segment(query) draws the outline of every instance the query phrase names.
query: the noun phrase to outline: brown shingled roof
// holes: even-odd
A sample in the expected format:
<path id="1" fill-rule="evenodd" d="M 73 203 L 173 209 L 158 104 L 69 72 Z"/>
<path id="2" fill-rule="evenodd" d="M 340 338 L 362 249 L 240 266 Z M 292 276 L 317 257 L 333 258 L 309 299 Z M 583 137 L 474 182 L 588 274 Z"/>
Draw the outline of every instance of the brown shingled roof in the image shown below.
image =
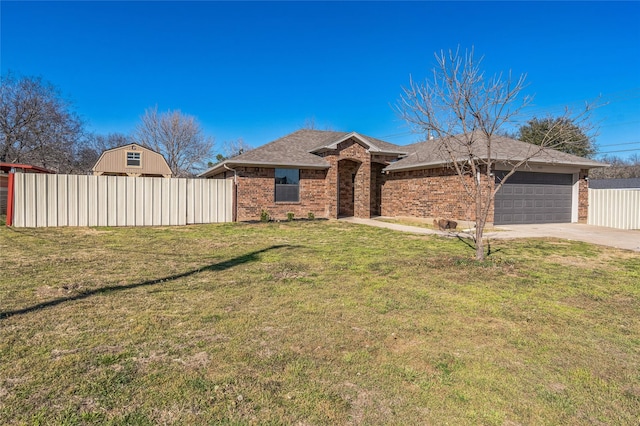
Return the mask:
<path id="1" fill-rule="evenodd" d="M 528 163 L 575 166 L 585 168 L 602 167 L 606 165 L 596 161 L 547 148 L 543 149 L 539 146 L 502 136 L 494 136 L 491 145 L 491 156 L 493 160 L 515 162 L 529 158 Z M 411 152 L 406 157 L 386 167 L 384 171 L 395 171 L 442 166 L 450 162 L 450 158 L 444 147 L 444 139 L 435 139 L 404 147 Z M 488 155 L 485 135 L 478 133 L 473 135 L 473 142 L 472 153 L 476 158 L 486 159 Z M 468 152 L 464 144 L 457 147 L 453 144 L 456 149 L 455 156 L 457 161 L 463 161 L 468 158 Z M 453 137 L 462 141 L 466 140 L 460 135 Z"/>
<path id="2" fill-rule="evenodd" d="M 396 153 L 400 155 L 407 153 L 402 147 L 377 139 L 355 133 L 303 129 L 295 132 L 218 164 L 198 176 L 204 177 L 211 176 L 224 171 L 225 167 L 246 166 L 313 168 L 324 169 L 329 168 L 329 163 L 323 158 L 315 154 L 327 149 L 332 149 L 339 143 L 352 137 L 367 145 L 372 152 Z"/>
<path id="3" fill-rule="evenodd" d="M 439 139 L 426 141 L 405 146 L 400 146 L 364 135 L 353 132 L 340 132 L 302 129 L 218 164 L 198 176 L 205 177 L 212 176 L 224 171 L 226 166 L 232 168 L 238 166 L 281 167 L 326 169 L 330 167 L 328 162 L 316 153 L 335 148 L 341 142 L 353 138 L 368 146 L 369 152 L 395 154 L 403 158 L 386 167 L 384 171 L 394 171 L 442 166 L 450 162 L 443 148 L 443 140 Z M 606 164 L 547 148 L 541 151 L 539 146 L 501 136 L 494 136 L 492 143 L 492 158 L 496 161 L 518 161 L 533 155 L 529 163 L 565 165 L 587 168 L 602 167 Z M 474 135 L 473 153 L 477 158 L 487 158 L 486 138 L 479 133 Z M 462 147 L 457 154 L 459 160 L 467 159 L 468 153 Z"/>

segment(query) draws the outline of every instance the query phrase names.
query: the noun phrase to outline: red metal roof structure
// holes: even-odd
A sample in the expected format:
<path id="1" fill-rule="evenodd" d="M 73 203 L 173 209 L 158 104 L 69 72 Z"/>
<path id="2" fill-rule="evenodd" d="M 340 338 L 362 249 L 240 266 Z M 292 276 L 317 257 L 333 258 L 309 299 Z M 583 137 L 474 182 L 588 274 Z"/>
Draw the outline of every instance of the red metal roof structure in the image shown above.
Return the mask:
<path id="1" fill-rule="evenodd" d="M 50 170 L 42 167 L 32 165 L 15 163 L 0 163 L 0 170 L 6 173 L 13 172 L 23 172 L 55 174 L 55 171 Z"/>

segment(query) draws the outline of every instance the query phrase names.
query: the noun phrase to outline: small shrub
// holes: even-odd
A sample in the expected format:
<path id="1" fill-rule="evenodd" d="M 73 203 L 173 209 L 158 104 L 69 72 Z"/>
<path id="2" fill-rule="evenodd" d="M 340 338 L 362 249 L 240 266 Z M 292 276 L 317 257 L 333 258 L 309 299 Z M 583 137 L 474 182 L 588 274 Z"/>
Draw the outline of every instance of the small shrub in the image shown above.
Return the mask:
<path id="1" fill-rule="evenodd" d="M 287 215 L 287 219 L 288 221 L 292 221 L 294 218 L 294 213 L 292 212 L 288 212 Z"/>
<path id="2" fill-rule="evenodd" d="M 315 218 L 315 216 L 313 212 L 309 212 L 307 216 L 308 220 L 314 220 Z"/>
<path id="3" fill-rule="evenodd" d="M 270 221 L 270 217 L 268 211 L 267 211 L 263 209 L 261 212 L 260 219 L 261 222 L 268 222 Z"/>

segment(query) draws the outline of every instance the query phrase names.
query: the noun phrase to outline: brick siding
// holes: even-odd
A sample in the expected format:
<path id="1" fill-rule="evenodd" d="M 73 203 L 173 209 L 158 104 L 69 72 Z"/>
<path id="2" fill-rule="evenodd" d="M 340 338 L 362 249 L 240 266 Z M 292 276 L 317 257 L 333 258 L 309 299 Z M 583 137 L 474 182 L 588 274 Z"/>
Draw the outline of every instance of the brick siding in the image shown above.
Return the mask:
<path id="1" fill-rule="evenodd" d="M 358 174 L 361 164 L 350 160 L 341 160 L 339 163 L 339 206 L 338 216 L 353 216 L 355 212 L 355 207 L 356 199 L 362 198 L 356 195 L 358 191 L 358 186 L 361 186 L 361 178 L 359 179 Z M 361 170 L 359 175 L 362 175 Z"/>
<path id="2" fill-rule="evenodd" d="M 327 185 L 327 195 L 330 205 L 328 217 L 333 218 L 340 216 L 352 216 L 367 218 L 371 217 L 370 205 L 371 201 L 371 157 L 366 148 L 353 140 L 350 139 L 339 144 L 336 149 L 325 152 L 323 156 L 331 165 L 328 176 Z"/>
<path id="3" fill-rule="evenodd" d="M 578 190 L 578 223 L 587 223 L 588 217 L 588 209 L 589 205 L 588 194 L 588 180 L 586 179 L 588 176 L 588 170 L 584 169 L 580 171 L 579 175 Z"/>
<path id="4" fill-rule="evenodd" d="M 337 148 L 320 154 L 332 166 L 327 170 L 300 170 L 300 201 L 296 203 L 275 203 L 275 172 L 274 168 L 256 167 L 236 167 L 237 191 L 237 221 L 259 220 L 263 210 L 268 212 L 272 219 L 287 219 L 287 213 L 292 212 L 296 218 L 306 218 L 310 212 L 317 218 L 336 218 L 340 216 L 353 216 L 369 218 L 372 214 L 379 214 L 382 201 L 382 190 L 384 178 L 381 171 L 394 156 L 374 155 L 375 162 L 372 162 L 372 156 L 363 145 L 351 139 L 338 144 Z M 232 172 L 218 174 L 215 178 L 233 178 Z"/>
<path id="5" fill-rule="evenodd" d="M 237 178 L 237 221 L 260 220 L 262 210 L 266 211 L 272 219 L 281 220 L 286 219 L 289 212 L 293 213 L 295 218 L 307 218 L 310 213 L 319 218 L 323 218 L 328 216 L 325 185 L 327 170 L 300 169 L 300 202 L 275 202 L 275 169 L 259 167 L 235 167 Z M 225 177 L 229 178 L 234 177 L 232 173 L 226 172 Z"/>
<path id="6" fill-rule="evenodd" d="M 382 189 L 384 181 L 384 174 L 383 176 L 382 171 L 387 164 L 375 163 L 371 163 L 371 190 L 372 188 L 370 203 L 370 210 L 372 215 L 381 215 L 382 193 Z"/>
<path id="7" fill-rule="evenodd" d="M 456 220 L 475 220 L 475 205 L 472 199 L 467 195 L 460 179 L 453 169 L 446 168 L 422 169 L 421 170 L 403 171 L 388 174 L 382 187 L 382 216 L 403 216 L 427 218 L 441 217 Z M 488 222 L 493 222 L 493 205 L 488 216 Z"/>

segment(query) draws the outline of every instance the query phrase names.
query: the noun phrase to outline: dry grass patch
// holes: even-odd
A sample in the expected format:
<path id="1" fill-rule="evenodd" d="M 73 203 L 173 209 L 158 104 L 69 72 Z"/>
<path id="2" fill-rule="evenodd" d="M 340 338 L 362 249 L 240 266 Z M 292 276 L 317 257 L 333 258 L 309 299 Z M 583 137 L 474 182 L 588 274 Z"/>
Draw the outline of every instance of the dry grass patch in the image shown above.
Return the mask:
<path id="1" fill-rule="evenodd" d="M 2 272 L 0 285 L 0 424 L 15 424 L 585 424 L 635 424 L 640 410 L 640 318 L 640 255 L 578 243 L 543 240 L 494 242 L 497 252 L 486 262 L 471 261 L 473 254 L 462 242 L 445 238 L 410 235 L 334 221 L 191 226 L 175 228 L 1 229 Z"/>
<path id="2" fill-rule="evenodd" d="M 374 219 L 383 222 L 412 226 L 420 227 L 435 230 L 439 230 L 439 226 L 434 226 L 434 218 L 425 218 L 403 217 L 379 217 Z M 466 233 L 474 234 L 475 222 L 469 221 L 457 221 L 458 225 L 456 229 L 449 232 L 456 232 L 461 233 L 464 231 L 469 231 Z M 485 233 L 494 232 L 501 232 L 504 230 L 491 226 L 485 226 Z"/>

